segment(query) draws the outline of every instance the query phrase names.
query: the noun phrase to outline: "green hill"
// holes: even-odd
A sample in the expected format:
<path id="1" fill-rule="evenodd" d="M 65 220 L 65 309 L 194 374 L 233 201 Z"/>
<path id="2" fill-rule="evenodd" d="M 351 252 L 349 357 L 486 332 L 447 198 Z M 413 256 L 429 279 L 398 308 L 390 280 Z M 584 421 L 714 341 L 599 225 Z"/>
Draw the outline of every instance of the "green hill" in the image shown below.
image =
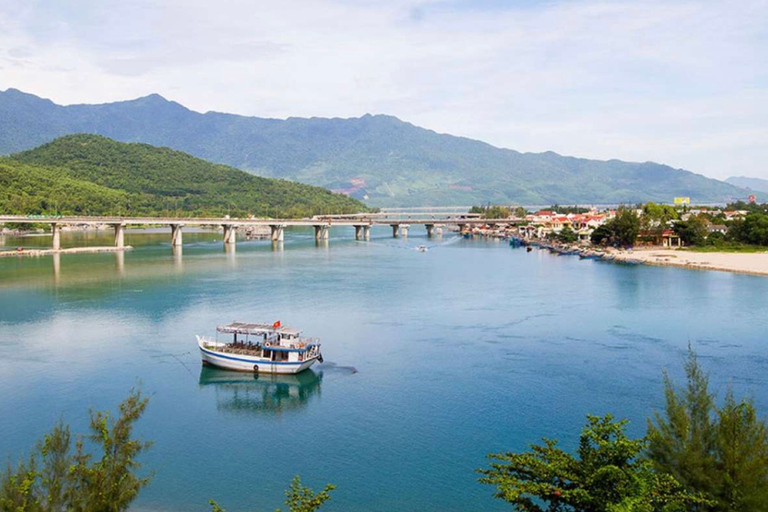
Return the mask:
<path id="1" fill-rule="evenodd" d="M 368 197 L 369 205 L 444 205 L 494 203 L 552 204 L 637 202 L 644 201 L 670 202 L 674 196 L 686 196 L 698 203 L 725 201 L 746 196 L 739 187 L 679 169 L 651 162 L 600 161 L 561 156 L 551 152 L 534 154 L 503 149 L 475 140 L 436 133 L 389 116 L 379 115 L 348 119 L 294 118 L 283 120 L 248 117 L 211 112 L 199 113 L 156 95 L 109 104 L 61 106 L 29 94 L 11 89 L 0 93 L 0 119 L 4 120 L 0 136 L 0 154 L 27 149 L 69 133 L 96 133 L 126 142 L 141 142 L 178 149 L 210 161 L 231 165 L 262 176 L 288 179 L 347 192 L 358 198 Z"/>
<path id="2" fill-rule="evenodd" d="M 365 211 L 365 206 L 354 199 L 316 187 L 288 181 L 258 177 L 231 167 L 208 162 L 178 151 L 142 144 L 117 142 L 102 136 L 79 134 L 63 137 L 35 149 L 0 159 L 0 210 L 11 213 L 35 214 L 40 213 L 149 215 L 172 215 L 219 216 L 227 214 L 242 216 L 300 217 L 322 213 L 349 213 Z"/>
<path id="3" fill-rule="evenodd" d="M 123 191 L 115 190 L 71 177 L 66 169 L 41 167 L 27 164 L 8 158 L 0 158 L 0 212 L 16 214 L 36 214 L 61 212 L 82 214 L 86 213 L 83 207 L 87 205 L 88 213 L 113 213 L 115 209 L 128 204 L 131 196 Z"/>

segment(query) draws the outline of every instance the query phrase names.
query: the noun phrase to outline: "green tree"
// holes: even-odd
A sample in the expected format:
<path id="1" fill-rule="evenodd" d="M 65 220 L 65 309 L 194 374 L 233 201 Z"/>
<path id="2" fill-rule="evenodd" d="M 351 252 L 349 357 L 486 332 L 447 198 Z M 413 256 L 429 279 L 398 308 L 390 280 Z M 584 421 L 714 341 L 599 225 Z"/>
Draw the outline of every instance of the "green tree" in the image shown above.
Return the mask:
<path id="1" fill-rule="evenodd" d="M 765 423 L 759 419 L 752 402 L 748 400 L 737 401 L 730 390 L 726 393 L 725 404 L 717 410 L 716 443 L 717 448 L 716 465 L 718 480 L 715 493 L 722 510 L 737 511 L 768 511 L 768 434 Z"/>
<path id="2" fill-rule="evenodd" d="M 558 232 L 553 234 L 553 238 L 559 242 L 566 244 L 574 243 L 578 240 L 578 236 L 573 230 L 570 226 L 565 226 Z"/>
<path id="3" fill-rule="evenodd" d="M 92 454 L 85 451 L 83 440 L 78 440 L 71 470 L 72 484 L 69 490 L 69 510 L 73 512 L 116 512 L 127 510 L 129 505 L 138 495 L 139 491 L 149 483 L 151 477 L 140 477 L 135 473 L 141 466 L 137 459 L 138 455 L 150 447 L 151 443 L 140 441 L 132 438 L 134 424 L 143 413 L 149 400 L 139 392 L 132 392 L 126 400 L 120 404 L 120 415 L 114 421 L 109 412 L 92 412 L 90 426 L 92 433 L 88 438 L 96 445 L 101 445 L 101 459 L 94 461 Z"/>
<path id="4" fill-rule="evenodd" d="M 633 246 L 637 238 L 639 232 L 640 226 L 639 218 L 634 210 L 627 207 L 619 207 L 615 218 L 611 220 L 613 235 L 613 240 L 617 245 L 628 247 Z"/>
<path id="5" fill-rule="evenodd" d="M 109 412 L 91 412 L 91 435 L 87 437 L 101 448 L 100 458 L 96 461 L 91 453 L 86 452 L 82 437 L 76 441 L 76 453 L 72 453 L 70 429 L 60 422 L 47 434 L 27 461 L 22 461 L 14 468 L 9 466 L 0 479 L 0 511 L 7 512 L 115 512 L 126 511 L 140 491 L 149 482 L 150 478 L 136 475 L 141 466 L 137 459 L 138 455 L 149 447 L 150 443 L 138 441 L 132 437 L 134 424 L 144 412 L 148 400 L 137 391 L 132 391 L 126 400 L 120 404 L 120 415 L 113 421 Z"/>
<path id="6" fill-rule="evenodd" d="M 681 220 L 675 223 L 674 228 L 675 233 L 679 236 L 683 244 L 689 246 L 696 246 L 704 244 L 707 236 L 707 228 L 702 220 L 695 216 L 691 216 L 688 220 Z"/>
<path id="7" fill-rule="evenodd" d="M 758 418 L 752 402 L 748 400 L 737 401 L 729 389 L 723 407 L 717 407 L 714 395 L 708 391 L 709 377 L 700 366 L 694 352 L 690 349 L 685 367 L 688 385 L 681 391 L 676 389 L 669 377 L 665 374 L 666 407 L 663 415 L 658 412 L 648 424 L 648 455 L 657 470 L 672 476 L 688 490 L 702 492 L 714 499 L 714 506 L 700 509 L 726 512 L 768 511 L 768 433 L 765 422 Z"/>
<path id="8" fill-rule="evenodd" d="M 709 233 L 705 241 L 706 245 L 714 246 L 718 246 L 726 244 L 726 235 L 720 232 L 716 231 L 715 232 Z"/>
<path id="9" fill-rule="evenodd" d="M 576 457 L 558 448 L 556 440 L 544 439 L 544 445 L 533 445 L 530 452 L 495 454 L 488 455 L 493 461 L 490 468 L 477 470 L 483 475 L 480 481 L 496 487 L 496 497 L 505 500 L 518 510 L 526 512 L 628 512 L 683 511 L 694 505 L 706 503 L 702 498 L 687 492 L 670 476 L 656 473 L 642 457 L 646 444 L 644 439 L 630 439 L 625 435 L 626 420 L 615 422 L 609 414 L 603 417 L 588 416 L 588 422 L 581 435 Z"/>
<path id="10" fill-rule="evenodd" d="M 708 392 L 708 377 L 698 364 L 695 354 L 690 349 L 685 366 L 687 386 L 683 393 L 678 393 L 668 374 L 664 371 L 664 383 L 666 403 L 664 414 L 655 413 L 653 419 L 648 421 L 649 456 L 658 470 L 670 474 L 686 488 L 710 491 L 713 487 L 714 460 L 710 457 L 715 445 L 715 434 L 712 427 L 712 417 L 715 404 L 713 395 Z"/>
<path id="11" fill-rule="evenodd" d="M 510 215 L 510 211 L 508 207 L 504 206 L 494 205 L 486 209 L 484 217 L 490 219 L 507 219 Z"/>
<path id="12" fill-rule="evenodd" d="M 679 218 L 677 210 L 673 206 L 648 202 L 643 207 L 643 212 L 641 218 L 641 228 L 644 230 L 663 230 L 668 228 L 671 221 Z"/>
<path id="13" fill-rule="evenodd" d="M 607 224 L 603 224 L 594 229 L 594 230 L 590 236 L 590 240 L 593 245 L 604 245 L 609 244 L 612 239 L 614 235 L 613 229 Z"/>
<path id="14" fill-rule="evenodd" d="M 754 245 L 768 246 L 768 215 L 760 213 L 749 213 L 743 221 L 736 221 L 731 227 L 729 231 L 729 236 L 736 241 L 747 244 Z"/>
<path id="15" fill-rule="evenodd" d="M 626 207 L 619 207 L 614 218 L 594 230 L 591 236 L 591 242 L 596 245 L 606 245 L 633 246 L 636 240 L 640 229 L 640 220 L 634 210 Z"/>
<path id="16" fill-rule="evenodd" d="M 335 485 L 327 484 L 322 491 L 316 493 L 311 489 L 301 484 L 300 476 L 296 476 L 292 481 L 288 490 L 286 490 L 286 499 L 285 503 L 291 512 L 314 512 L 320 509 L 324 503 L 331 499 L 331 491 L 335 489 Z M 209 503 L 212 508 L 212 512 L 227 512 L 216 502 L 210 499 Z M 279 508 L 276 512 L 280 512 Z"/>
<path id="17" fill-rule="evenodd" d="M 523 219 L 528 215 L 528 211 L 523 207 L 519 206 L 514 209 L 514 213 L 515 217 L 522 219 Z"/>

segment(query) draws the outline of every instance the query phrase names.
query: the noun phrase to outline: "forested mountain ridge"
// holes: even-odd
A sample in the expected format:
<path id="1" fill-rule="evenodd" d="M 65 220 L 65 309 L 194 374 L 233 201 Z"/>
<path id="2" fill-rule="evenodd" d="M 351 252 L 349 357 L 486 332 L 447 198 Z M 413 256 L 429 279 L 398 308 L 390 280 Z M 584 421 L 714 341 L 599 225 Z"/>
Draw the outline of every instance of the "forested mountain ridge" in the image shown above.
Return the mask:
<path id="1" fill-rule="evenodd" d="M 98 135 L 78 134 L 60 138 L 37 148 L 0 159 L 0 210 L 9 213 L 119 214 L 124 215 L 152 214 L 187 215 L 250 215 L 280 217 L 298 217 L 324 213 L 353 213 L 367 210 L 365 205 L 349 197 L 306 184 L 260 177 L 220 164 L 214 164 L 175 150 L 138 143 L 122 143 Z"/>
<path id="2" fill-rule="evenodd" d="M 611 203 L 649 201 L 669 202 L 674 196 L 688 196 L 695 202 L 714 202 L 744 197 L 743 189 L 683 170 L 650 162 L 640 163 L 590 160 L 563 156 L 550 152 L 534 154 L 501 149 L 476 140 L 435 133 L 390 116 L 370 115 L 348 119 L 301 118 L 267 119 L 210 112 L 202 114 L 156 95 L 109 104 L 60 106 L 32 95 L 11 89 L 0 93 L 0 115 L 6 128 L 0 132 L 0 154 L 24 150 L 70 132 L 98 133 L 125 142 L 141 142 L 178 149 L 204 159 L 238 167 L 258 175 L 295 180 L 346 192 L 357 198 L 368 197 L 371 205 L 420 205 L 498 203 L 548 204 L 553 203 Z"/>

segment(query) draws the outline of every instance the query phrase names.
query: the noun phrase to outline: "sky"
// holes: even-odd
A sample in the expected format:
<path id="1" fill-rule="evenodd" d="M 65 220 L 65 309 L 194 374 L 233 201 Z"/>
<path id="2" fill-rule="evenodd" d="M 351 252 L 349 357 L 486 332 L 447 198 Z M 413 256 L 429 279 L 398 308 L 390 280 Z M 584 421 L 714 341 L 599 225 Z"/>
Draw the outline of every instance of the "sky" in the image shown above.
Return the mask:
<path id="1" fill-rule="evenodd" d="M 550 151 L 587 158 L 655 161 L 718 178 L 741 175 L 768 178 L 768 0 L 696 1 L 674 0 L 601 1 L 597 0 L 282 0 L 278 2 L 243 0 L 0 0 L 0 91 L 12 87 L 66 104 L 111 102 L 157 93 L 200 112 L 216 111 L 264 117 L 357 117 L 367 113 L 391 115 L 435 131 L 479 139 L 500 147 L 533 152 Z"/>

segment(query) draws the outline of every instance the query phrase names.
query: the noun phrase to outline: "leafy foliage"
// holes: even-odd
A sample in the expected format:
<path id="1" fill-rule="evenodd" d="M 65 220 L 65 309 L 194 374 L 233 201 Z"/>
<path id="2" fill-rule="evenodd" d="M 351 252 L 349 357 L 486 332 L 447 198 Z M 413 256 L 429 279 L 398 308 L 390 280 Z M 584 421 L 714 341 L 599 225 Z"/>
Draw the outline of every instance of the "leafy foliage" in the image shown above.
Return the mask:
<path id="1" fill-rule="evenodd" d="M 749 213 L 761 213 L 768 214 L 768 203 L 750 203 L 740 200 L 726 205 L 725 210 L 738 211 L 746 211 Z"/>
<path id="2" fill-rule="evenodd" d="M 588 422 L 581 435 L 576 457 L 558 448 L 556 440 L 544 439 L 544 445 L 533 445 L 530 452 L 495 454 L 489 456 L 493 461 L 490 468 L 478 470 L 483 476 L 480 481 L 497 487 L 496 496 L 511 504 L 518 510 L 528 512 L 627 512 L 684 511 L 691 505 L 707 503 L 701 497 L 684 491 L 672 477 L 654 472 L 650 465 L 640 457 L 646 445 L 645 439 L 633 440 L 625 435 L 626 421 L 614 421 L 610 414 L 603 417 L 588 416 Z"/>
<path id="3" fill-rule="evenodd" d="M 145 410 L 148 400 L 137 391 L 132 391 L 124 402 L 120 404 L 120 415 L 114 420 L 108 412 L 91 412 L 91 435 L 87 438 L 102 449 L 99 458 L 86 451 L 83 439 L 78 439 L 73 454 L 70 430 L 60 421 L 54 428 L 38 445 L 35 453 L 26 461 L 22 461 L 14 468 L 9 465 L 0 479 L 0 512 L 59 512 L 63 510 L 70 512 L 124 512 L 138 495 L 139 491 L 149 483 L 150 477 L 137 475 L 142 466 L 136 458 L 152 444 L 133 439 L 133 426 Z"/>
<path id="4" fill-rule="evenodd" d="M 679 219 L 677 210 L 672 205 L 658 204 L 653 202 L 649 202 L 643 205 L 641 220 L 641 229 L 646 230 L 657 230 L 661 231 L 669 228 L 671 221 Z"/>
<path id="5" fill-rule="evenodd" d="M 557 241 L 561 243 L 568 244 L 576 242 L 578 240 L 578 236 L 571 227 L 566 225 L 558 232 L 552 234 L 552 238 Z"/>
<path id="6" fill-rule="evenodd" d="M 640 229 L 640 220 L 634 210 L 626 207 L 619 207 L 614 218 L 594 230 L 591 236 L 591 242 L 596 245 L 613 245 L 629 247 L 634 245 Z"/>
<path id="7" fill-rule="evenodd" d="M 591 208 L 582 207 L 574 205 L 570 206 L 562 206 L 557 204 L 553 204 L 553 205 L 546 209 L 550 211 L 556 212 L 563 215 L 572 214 L 584 214 L 589 212 Z"/>
<path id="8" fill-rule="evenodd" d="M 25 150 L 67 134 L 83 132 L 97 133 L 125 142 L 141 142 L 178 149 L 207 160 L 241 168 L 260 175 L 294 180 L 335 189 L 352 188 L 363 179 L 364 187 L 355 190 L 358 198 L 368 194 L 372 206 L 390 205 L 395 206 L 477 204 L 522 204 L 631 203 L 639 201 L 669 201 L 674 195 L 689 196 L 698 201 L 714 202 L 746 195 L 743 189 L 696 174 L 660 164 L 589 160 L 562 156 L 555 153 L 524 153 L 494 147 L 479 141 L 436 133 L 382 114 L 351 119 L 292 118 L 279 120 L 214 113 L 199 114 L 157 95 L 112 104 L 59 106 L 35 96 L 11 89 L 0 94 L 0 119 L 4 120 L 0 136 L 0 155 Z"/>
<path id="9" fill-rule="evenodd" d="M 28 214 L 55 213 L 75 214 L 170 215 L 221 216 L 227 214 L 242 216 L 249 214 L 278 217 L 298 217 L 324 213 L 353 213 L 367 210 L 363 204 L 351 198 L 316 187 L 280 180 L 257 177 L 233 168 L 209 163 L 178 151 L 141 144 L 125 144 L 96 135 L 73 135 L 61 138 L 37 148 L 0 161 L 0 209 L 6 212 Z"/>
<path id="10" fill-rule="evenodd" d="M 691 216 L 688 220 L 680 220 L 675 223 L 674 228 L 675 233 L 679 236 L 683 244 L 688 246 L 695 245 L 697 246 L 705 243 L 708 233 L 706 226 L 702 220 L 695 216 Z"/>
<path id="11" fill-rule="evenodd" d="M 490 205 L 485 207 L 481 206 L 472 206 L 469 213 L 476 213 L 481 214 L 483 218 L 490 219 L 507 219 L 510 215 L 510 210 L 507 206 L 494 205 Z"/>
<path id="12" fill-rule="evenodd" d="M 700 366 L 694 353 L 690 348 L 686 365 L 687 387 L 678 391 L 665 373 L 666 408 L 663 415 L 658 413 L 648 423 L 649 457 L 658 471 L 671 475 L 687 489 L 706 493 L 714 499 L 712 506 L 696 509 L 720 512 L 758 512 L 768 510 L 768 429 L 764 421 L 759 420 L 751 400 L 737 401 L 729 389 L 723 407 L 717 407 L 714 396 L 708 389 L 708 376 Z"/>
<path id="13" fill-rule="evenodd" d="M 301 484 L 300 476 L 296 476 L 292 481 L 290 486 L 286 493 L 286 499 L 285 503 L 291 512 L 315 512 L 321 508 L 324 503 L 331 499 L 331 491 L 335 489 L 335 485 L 327 484 L 322 491 L 316 493 L 311 489 Z M 209 503 L 212 508 L 212 512 L 227 512 L 216 502 L 210 499 Z M 279 508 L 276 512 L 280 512 Z"/>
<path id="14" fill-rule="evenodd" d="M 768 214 L 756 213 L 749 213 L 743 221 L 735 221 L 728 232 L 732 240 L 742 243 L 751 245 L 768 246 Z"/>

